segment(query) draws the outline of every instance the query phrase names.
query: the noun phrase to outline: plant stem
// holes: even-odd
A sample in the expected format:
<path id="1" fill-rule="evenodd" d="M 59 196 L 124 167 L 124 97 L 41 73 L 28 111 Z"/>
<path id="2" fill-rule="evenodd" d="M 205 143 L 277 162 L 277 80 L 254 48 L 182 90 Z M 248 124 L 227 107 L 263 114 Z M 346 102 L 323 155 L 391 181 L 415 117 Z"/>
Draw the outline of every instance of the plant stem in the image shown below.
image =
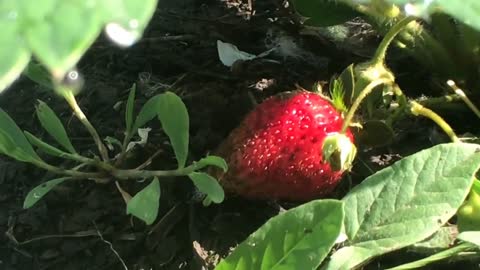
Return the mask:
<path id="1" fill-rule="evenodd" d="M 65 89 L 65 90 L 57 92 L 61 93 L 70 106 L 74 112 L 76 116 L 87 129 L 94 140 L 98 148 L 99 152 L 101 156 L 104 161 L 109 161 L 108 153 L 107 149 L 103 143 L 98 133 L 80 108 L 77 103 L 74 95 L 72 91 Z"/>
<path id="2" fill-rule="evenodd" d="M 48 164 L 44 162 L 35 162 L 36 166 L 44 169 L 57 174 L 62 174 L 77 178 L 93 179 L 97 179 L 106 176 L 102 174 L 101 173 L 91 172 L 82 172 L 74 170 L 64 169 Z"/>
<path id="3" fill-rule="evenodd" d="M 122 141 L 121 151 L 118 157 L 115 162 L 115 166 L 120 166 L 123 162 L 125 158 L 127 150 L 128 143 L 130 140 L 132 136 L 131 133 L 132 135 L 131 131 L 127 131 L 124 138 L 123 143 Z"/>
<path id="4" fill-rule="evenodd" d="M 459 253 L 475 249 L 474 245 L 470 243 L 461 243 L 461 244 L 439 252 L 423 259 L 401 265 L 393 268 L 389 268 L 388 270 L 396 270 L 414 269 L 421 268 L 431 263 L 437 262 L 446 259 L 451 258 Z"/>
<path id="5" fill-rule="evenodd" d="M 135 178 L 142 178 L 159 177 L 180 176 L 184 176 L 189 174 L 206 166 L 205 165 L 197 162 L 191 165 L 186 167 L 173 170 L 149 170 L 127 169 L 123 170 L 119 169 L 111 171 L 111 175 L 119 179 L 125 180 Z"/>
<path id="6" fill-rule="evenodd" d="M 402 19 L 391 28 L 384 37 L 378 47 L 372 59 L 372 62 L 376 64 L 383 63 L 385 59 L 386 53 L 390 44 L 399 33 L 404 30 L 405 27 L 411 22 L 415 20 L 415 18 L 413 17 L 405 17 L 407 18 Z"/>
<path id="7" fill-rule="evenodd" d="M 385 83 L 391 82 L 390 80 L 386 79 L 378 79 L 369 83 L 359 94 L 350 108 L 346 116 L 340 133 L 345 134 L 346 131 L 351 122 L 356 111 L 365 97 L 374 89 L 378 86 Z"/>
<path id="8" fill-rule="evenodd" d="M 91 165 L 104 170 L 109 171 L 113 170 L 114 168 L 113 166 L 105 162 L 96 159 L 92 159 L 78 154 L 73 154 L 65 152 L 63 152 L 62 158 L 68 159 L 80 162 L 81 163 Z"/>
<path id="9" fill-rule="evenodd" d="M 411 107 L 411 112 L 415 115 L 420 115 L 428 118 L 435 122 L 450 138 L 453 142 L 460 142 L 460 141 L 451 127 L 444 119 L 437 114 L 431 110 L 425 107 L 414 101 L 410 101 Z"/>
<path id="10" fill-rule="evenodd" d="M 405 49 L 421 63 L 438 72 L 444 75 L 448 75 L 455 74 L 455 67 L 454 63 L 445 47 L 427 31 L 424 28 L 421 24 L 415 21 L 407 26 L 396 39 L 401 47 Z M 396 7 L 379 8 L 375 8 L 372 3 L 366 4 L 359 4 L 358 1 L 345 0 L 340 1 L 348 5 L 353 9 L 365 15 L 370 22 L 381 33 L 386 33 L 394 23 L 406 17 L 401 11 L 397 14 L 391 11 Z"/>

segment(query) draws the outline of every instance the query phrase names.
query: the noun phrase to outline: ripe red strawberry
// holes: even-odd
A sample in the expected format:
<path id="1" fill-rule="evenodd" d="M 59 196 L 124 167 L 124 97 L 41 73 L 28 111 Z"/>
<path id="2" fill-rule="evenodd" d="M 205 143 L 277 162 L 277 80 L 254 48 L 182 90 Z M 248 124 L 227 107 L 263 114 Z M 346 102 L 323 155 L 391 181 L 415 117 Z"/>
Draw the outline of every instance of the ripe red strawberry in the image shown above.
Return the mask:
<path id="1" fill-rule="evenodd" d="M 216 175 L 226 191 L 236 193 L 248 198 L 261 199 L 276 199 L 298 201 L 308 200 L 326 195 L 333 190 L 341 178 L 346 166 L 351 165 L 336 163 L 339 170 L 335 171 L 329 163 L 324 158 L 325 149 L 324 145 L 326 138 L 333 139 L 335 145 L 330 150 L 338 150 L 338 144 L 347 144 L 347 153 L 336 152 L 337 161 L 341 155 L 341 163 L 351 163 L 355 152 L 352 133 L 348 129 L 346 135 L 339 135 L 343 122 L 341 114 L 334 108 L 329 100 L 317 94 L 305 91 L 295 91 L 271 97 L 255 108 L 220 146 L 217 154 L 225 158 L 229 166 L 228 172 L 224 174 L 220 173 Z M 341 140 L 337 140 L 336 136 L 340 136 Z"/>

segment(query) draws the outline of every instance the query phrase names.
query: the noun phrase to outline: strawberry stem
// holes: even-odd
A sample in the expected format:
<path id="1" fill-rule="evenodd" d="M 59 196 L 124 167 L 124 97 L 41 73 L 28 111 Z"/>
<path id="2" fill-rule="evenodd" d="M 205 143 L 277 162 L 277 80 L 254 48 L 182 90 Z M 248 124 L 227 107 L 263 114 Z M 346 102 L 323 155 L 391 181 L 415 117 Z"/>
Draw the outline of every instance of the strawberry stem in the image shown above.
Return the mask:
<path id="1" fill-rule="evenodd" d="M 390 80 L 382 78 L 380 78 L 369 83 L 359 94 L 350 108 L 347 114 L 343 123 L 342 128 L 340 132 L 341 134 L 345 134 L 351 122 L 356 111 L 365 97 L 373 91 L 377 86 L 391 82 Z"/>
<path id="2" fill-rule="evenodd" d="M 449 124 L 441 117 L 438 114 L 414 101 L 410 101 L 411 107 L 410 111 L 411 109 L 412 114 L 417 115 L 415 116 L 420 115 L 428 118 L 435 122 L 450 138 L 454 143 L 460 142 L 460 139 L 458 138 L 453 130 Z"/>
<path id="3" fill-rule="evenodd" d="M 415 20 L 415 18 L 410 16 L 403 19 L 396 24 L 390 29 L 381 42 L 374 55 L 371 61 L 375 64 L 379 64 L 384 62 L 387 50 L 389 46 L 396 36 L 411 22 Z"/>

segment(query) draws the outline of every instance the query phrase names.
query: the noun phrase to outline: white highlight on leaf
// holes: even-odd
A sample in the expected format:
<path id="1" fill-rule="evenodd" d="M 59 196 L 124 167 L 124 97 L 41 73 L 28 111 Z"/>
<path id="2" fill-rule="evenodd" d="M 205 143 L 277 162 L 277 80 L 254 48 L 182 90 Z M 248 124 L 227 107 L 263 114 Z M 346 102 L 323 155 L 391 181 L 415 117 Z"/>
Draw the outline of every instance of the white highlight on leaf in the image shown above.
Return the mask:
<path id="1" fill-rule="evenodd" d="M 133 45 L 138 39 L 140 35 L 139 34 L 136 30 L 132 29 L 127 29 L 121 25 L 120 24 L 111 22 L 106 25 L 105 30 L 106 33 L 109 38 L 113 41 L 121 46 L 123 46 L 127 47 Z M 138 26 L 138 21 L 133 20 L 129 22 L 129 27 L 133 28 L 137 28 Z M 137 27 L 132 27 L 133 24 L 135 26 L 135 21 L 136 21 L 136 26 Z"/>

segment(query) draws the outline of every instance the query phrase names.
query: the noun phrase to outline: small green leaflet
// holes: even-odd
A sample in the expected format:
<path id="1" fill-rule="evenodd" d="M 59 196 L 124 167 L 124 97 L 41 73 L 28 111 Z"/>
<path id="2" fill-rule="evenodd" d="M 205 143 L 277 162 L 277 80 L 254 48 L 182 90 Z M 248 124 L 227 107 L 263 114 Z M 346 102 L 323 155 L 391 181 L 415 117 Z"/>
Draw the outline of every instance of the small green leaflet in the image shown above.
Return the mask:
<path id="1" fill-rule="evenodd" d="M 139 192 L 128 202 L 126 212 L 144 221 L 147 225 L 151 225 L 155 220 L 157 218 L 159 206 L 159 201 L 161 192 L 159 180 L 155 177 L 148 186 L 147 186 Z"/>
<path id="2" fill-rule="evenodd" d="M 40 157 L 36 153 L 26 138 L 23 133 L 10 116 L 4 111 L 0 108 L 0 152 L 11 157 L 21 161 L 34 163 L 41 161 Z"/>
<path id="3" fill-rule="evenodd" d="M 133 84 L 133 85 L 129 93 L 128 99 L 127 99 L 125 115 L 126 128 L 127 134 L 130 134 L 132 132 L 133 118 L 134 103 L 135 99 L 136 88 L 136 84 Z"/>
<path id="4" fill-rule="evenodd" d="M 175 153 L 179 168 L 184 168 L 188 154 L 189 134 L 189 116 L 185 105 L 181 99 L 175 94 L 171 92 L 167 92 L 159 96 L 157 112 L 158 113 L 158 117 L 162 125 L 163 130 L 168 136 Z"/>
<path id="5" fill-rule="evenodd" d="M 226 258 L 218 264 L 215 270 L 288 270 L 292 269 L 311 270 L 316 269 L 329 253 L 340 233 L 344 215 L 343 202 L 335 200 L 316 200 L 289 210 L 272 218 L 244 241 Z"/>
<path id="6" fill-rule="evenodd" d="M 130 135 L 133 135 L 136 131 L 139 128 L 143 127 L 147 122 L 151 120 L 157 116 L 157 111 L 159 96 L 161 95 L 157 95 L 155 96 L 150 98 L 143 106 L 138 114 L 136 118 L 131 132 Z"/>
<path id="7" fill-rule="evenodd" d="M 29 142 L 33 145 L 37 147 L 46 153 L 50 155 L 56 156 L 58 157 L 69 158 L 67 153 L 49 144 L 44 142 L 40 139 L 34 135 L 27 131 L 24 131 L 24 133 Z"/>
<path id="8" fill-rule="evenodd" d="M 47 104 L 40 100 L 38 100 L 38 104 L 36 107 L 36 113 L 39 120 L 43 128 L 62 146 L 71 153 L 77 153 L 73 146 L 64 127 L 59 118 L 55 113 Z"/>
<path id="9" fill-rule="evenodd" d="M 201 159 L 198 161 L 197 162 L 198 169 L 200 169 L 210 165 L 215 166 L 221 169 L 225 172 L 228 170 L 228 166 L 225 160 L 222 158 L 218 156 L 214 156 L 213 155 L 209 156 L 205 156 L 207 157 Z"/>
<path id="10" fill-rule="evenodd" d="M 205 193 L 210 200 L 215 203 L 219 203 L 223 202 L 225 196 L 224 191 L 216 179 L 209 175 L 205 173 L 199 172 L 195 172 L 187 174 L 197 188 L 203 193 Z"/>
<path id="11" fill-rule="evenodd" d="M 41 184 L 30 191 L 27 195 L 24 202 L 23 208 L 26 209 L 31 207 L 47 194 L 49 191 L 59 184 L 65 181 L 72 178 L 68 177 L 62 177 L 64 178 L 59 178 L 51 180 Z"/>

